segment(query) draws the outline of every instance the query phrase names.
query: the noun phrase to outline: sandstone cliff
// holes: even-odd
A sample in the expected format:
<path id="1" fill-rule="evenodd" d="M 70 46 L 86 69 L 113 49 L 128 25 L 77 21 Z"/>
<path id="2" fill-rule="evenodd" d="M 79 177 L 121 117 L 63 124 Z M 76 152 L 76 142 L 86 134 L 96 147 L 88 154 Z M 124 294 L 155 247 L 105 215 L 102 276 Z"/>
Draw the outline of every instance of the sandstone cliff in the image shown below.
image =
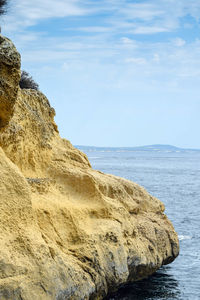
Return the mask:
<path id="1" fill-rule="evenodd" d="M 177 237 L 172 225 L 164 213 L 164 205 L 157 199 L 148 194 L 143 188 L 134 183 L 124 179 L 93 170 L 85 154 L 74 148 L 69 141 L 60 138 L 54 119 L 55 112 L 44 95 L 40 92 L 32 90 L 20 90 L 19 86 L 20 70 L 20 56 L 11 41 L 0 35 L 0 219 L 0 299 L 18 300 L 85 299 L 102 299 L 107 293 L 125 282 L 138 280 L 151 274 L 164 264 L 172 262 L 179 253 L 179 245 Z"/>

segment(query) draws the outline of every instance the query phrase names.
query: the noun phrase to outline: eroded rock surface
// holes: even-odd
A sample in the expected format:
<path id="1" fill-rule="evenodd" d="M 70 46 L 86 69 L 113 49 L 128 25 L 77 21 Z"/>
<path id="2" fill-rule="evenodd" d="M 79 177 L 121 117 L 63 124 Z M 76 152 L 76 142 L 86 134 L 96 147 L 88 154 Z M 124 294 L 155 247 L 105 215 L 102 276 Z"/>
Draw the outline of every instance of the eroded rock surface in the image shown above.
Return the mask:
<path id="1" fill-rule="evenodd" d="M 44 95 L 40 92 L 32 90 L 20 90 L 18 85 L 20 70 L 20 57 L 15 48 L 9 40 L 0 36 L 0 115 L 1 121 L 0 144 L 0 239 L 0 299 L 18 300 L 85 299 L 102 299 L 108 291 L 117 288 L 120 284 L 141 279 L 153 273 L 162 265 L 172 262 L 178 254 L 179 250 L 178 238 L 171 223 L 164 214 L 164 205 L 157 199 L 148 194 L 143 188 L 132 182 L 112 175 L 107 175 L 92 169 L 86 155 L 73 147 L 69 141 L 60 138 L 54 119 L 55 112 Z"/>
<path id="2" fill-rule="evenodd" d="M 0 34 L 0 129 L 5 126 L 8 122 L 13 112 L 14 104 L 17 96 L 19 80 L 20 80 L 20 66 L 21 64 L 20 55 L 11 41 Z"/>

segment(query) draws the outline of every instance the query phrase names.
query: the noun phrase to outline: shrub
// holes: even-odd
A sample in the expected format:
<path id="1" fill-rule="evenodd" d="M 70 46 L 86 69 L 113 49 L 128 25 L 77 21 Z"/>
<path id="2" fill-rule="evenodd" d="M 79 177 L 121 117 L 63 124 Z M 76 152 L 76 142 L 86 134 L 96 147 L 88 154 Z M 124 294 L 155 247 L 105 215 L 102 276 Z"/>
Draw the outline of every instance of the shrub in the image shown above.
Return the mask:
<path id="1" fill-rule="evenodd" d="M 19 84 L 21 89 L 30 89 L 39 90 L 39 86 L 33 79 L 29 74 L 28 72 L 24 71 L 22 71 L 21 74 L 21 78 Z"/>
<path id="2" fill-rule="evenodd" d="M 6 13 L 6 9 L 7 3 L 9 1 L 5 0 L 0 0 L 0 15 L 2 15 Z"/>

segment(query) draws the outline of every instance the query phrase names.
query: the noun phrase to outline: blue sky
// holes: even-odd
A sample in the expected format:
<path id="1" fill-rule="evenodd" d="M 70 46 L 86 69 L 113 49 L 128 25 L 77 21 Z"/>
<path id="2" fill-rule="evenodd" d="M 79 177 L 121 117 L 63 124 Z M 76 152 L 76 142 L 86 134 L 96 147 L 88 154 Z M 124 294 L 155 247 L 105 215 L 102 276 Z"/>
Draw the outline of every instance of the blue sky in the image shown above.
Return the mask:
<path id="1" fill-rule="evenodd" d="M 41 91 L 45 93 L 57 113 L 56 120 L 59 126 L 61 136 L 67 138 L 74 144 L 104 146 L 134 146 L 152 144 L 171 144 L 182 147 L 200 148 L 199 130 L 200 126 L 200 23 L 200 0 L 148 0 L 144 1 L 122 0 L 59 0 L 55 1 L 51 0 L 11 0 L 9 12 L 1 21 L 2 33 L 12 39 L 22 56 L 22 68 L 29 72 L 39 84 Z"/>

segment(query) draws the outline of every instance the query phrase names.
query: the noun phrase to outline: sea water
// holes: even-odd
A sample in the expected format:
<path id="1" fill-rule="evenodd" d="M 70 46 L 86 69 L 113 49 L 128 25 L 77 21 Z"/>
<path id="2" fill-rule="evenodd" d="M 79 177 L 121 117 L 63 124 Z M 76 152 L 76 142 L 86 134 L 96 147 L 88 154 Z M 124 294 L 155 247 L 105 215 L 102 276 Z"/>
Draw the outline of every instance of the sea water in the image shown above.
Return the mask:
<path id="1" fill-rule="evenodd" d="M 112 174 L 129 179 L 143 186 L 150 193 L 161 200 L 166 206 L 166 213 L 168 217 L 172 222 L 178 234 L 180 243 L 180 254 L 176 260 L 171 264 L 163 267 L 150 277 L 142 281 L 121 287 L 118 292 L 108 297 L 108 299 L 137 300 L 157 299 L 200 300 L 200 151 L 183 151 L 179 152 L 173 151 L 137 151 L 100 149 L 89 149 L 84 149 L 94 169 L 100 170 L 106 173 Z"/>

